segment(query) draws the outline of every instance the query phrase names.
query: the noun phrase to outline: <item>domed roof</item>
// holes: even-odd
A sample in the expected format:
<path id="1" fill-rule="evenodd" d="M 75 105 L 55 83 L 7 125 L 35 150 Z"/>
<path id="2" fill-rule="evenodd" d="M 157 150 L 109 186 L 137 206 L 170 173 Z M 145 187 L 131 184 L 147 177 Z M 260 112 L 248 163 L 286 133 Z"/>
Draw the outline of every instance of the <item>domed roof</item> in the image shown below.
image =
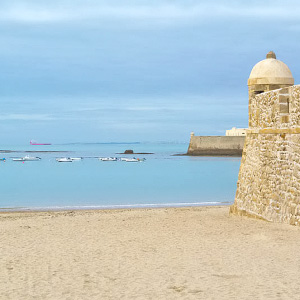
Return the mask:
<path id="1" fill-rule="evenodd" d="M 257 63 L 253 68 L 250 74 L 248 81 L 248 85 L 263 84 L 294 85 L 294 79 L 290 70 L 286 64 L 281 61 L 276 59 L 276 56 L 274 52 L 270 51 L 267 55 L 265 59 Z"/>

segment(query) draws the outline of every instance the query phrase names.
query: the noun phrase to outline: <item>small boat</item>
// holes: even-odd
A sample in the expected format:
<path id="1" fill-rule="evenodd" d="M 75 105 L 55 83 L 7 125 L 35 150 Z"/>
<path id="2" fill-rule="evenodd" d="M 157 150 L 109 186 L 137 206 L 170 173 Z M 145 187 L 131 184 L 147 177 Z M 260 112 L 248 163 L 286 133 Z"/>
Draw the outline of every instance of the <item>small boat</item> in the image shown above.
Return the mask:
<path id="1" fill-rule="evenodd" d="M 42 159 L 39 157 L 31 157 L 33 156 L 25 155 L 27 156 L 23 157 L 24 161 L 37 161 Z"/>
<path id="2" fill-rule="evenodd" d="M 105 157 L 103 158 L 99 158 L 99 160 L 104 161 L 115 161 L 119 160 L 115 157 Z"/>
<path id="3" fill-rule="evenodd" d="M 59 162 L 72 162 L 74 161 L 70 158 L 65 157 L 63 158 L 57 158 L 56 161 Z"/>
<path id="4" fill-rule="evenodd" d="M 24 156 L 26 157 L 20 158 L 14 158 L 11 160 L 16 161 L 38 161 L 42 159 L 39 157 L 32 157 L 28 155 Z"/>
<path id="5" fill-rule="evenodd" d="M 69 158 L 73 161 L 78 161 L 82 160 L 82 157 L 71 157 Z"/>
<path id="6" fill-rule="evenodd" d="M 24 161 L 24 159 L 22 158 L 12 158 L 12 161 Z"/>
<path id="7" fill-rule="evenodd" d="M 129 162 L 142 162 L 146 160 L 145 158 L 141 158 L 143 159 L 132 157 L 134 158 L 128 158 L 124 159 L 124 161 Z"/>
<path id="8" fill-rule="evenodd" d="M 124 161 L 128 162 L 139 162 L 139 159 L 133 158 L 129 158 Z"/>
<path id="9" fill-rule="evenodd" d="M 30 145 L 51 145 L 51 143 L 39 143 L 33 140 L 31 140 L 30 143 Z"/>

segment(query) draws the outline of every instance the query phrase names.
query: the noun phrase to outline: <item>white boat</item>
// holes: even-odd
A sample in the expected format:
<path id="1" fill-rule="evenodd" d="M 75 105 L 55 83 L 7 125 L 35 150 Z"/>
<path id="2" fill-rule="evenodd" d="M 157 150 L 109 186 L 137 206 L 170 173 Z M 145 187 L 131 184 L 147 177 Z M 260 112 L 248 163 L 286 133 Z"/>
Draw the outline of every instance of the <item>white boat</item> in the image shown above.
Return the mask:
<path id="1" fill-rule="evenodd" d="M 142 162 L 146 160 L 145 158 L 139 159 L 141 158 L 137 158 L 133 157 L 135 158 L 127 158 L 123 159 L 123 161 L 130 162 Z"/>
<path id="2" fill-rule="evenodd" d="M 77 161 L 82 160 L 82 157 L 71 157 L 69 158 L 73 161 Z"/>
<path id="3" fill-rule="evenodd" d="M 115 157 L 105 157 L 103 158 L 99 158 L 99 160 L 104 161 L 115 161 L 119 160 Z"/>
<path id="4" fill-rule="evenodd" d="M 26 161 L 37 161 L 42 159 L 39 157 L 34 157 L 27 155 L 23 158 L 25 162 Z"/>
<path id="5" fill-rule="evenodd" d="M 139 162 L 139 159 L 133 158 L 129 158 L 124 161 L 128 162 Z"/>
<path id="6" fill-rule="evenodd" d="M 56 161 L 59 162 L 72 162 L 74 161 L 70 158 L 65 157 L 63 158 L 57 158 Z"/>
<path id="7" fill-rule="evenodd" d="M 12 158 L 12 161 L 25 161 L 24 158 Z"/>
<path id="8" fill-rule="evenodd" d="M 32 157 L 28 155 L 24 156 L 26 157 L 20 158 L 14 158 L 11 160 L 16 161 L 38 161 L 42 159 L 39 157 Z"/>

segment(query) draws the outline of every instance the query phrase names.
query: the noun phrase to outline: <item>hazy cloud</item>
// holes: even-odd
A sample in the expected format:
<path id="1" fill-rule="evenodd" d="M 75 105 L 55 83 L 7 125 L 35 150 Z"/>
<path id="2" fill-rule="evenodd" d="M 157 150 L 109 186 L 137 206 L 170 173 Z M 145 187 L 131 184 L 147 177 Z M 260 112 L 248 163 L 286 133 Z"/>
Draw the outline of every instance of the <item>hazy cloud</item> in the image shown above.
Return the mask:
<path id="1" fill-rule="evenodd" d="M 143 1 L 118 1 L 110 4 L 106 2 L 94 1 L 72 1 L 46 2 L 40 3 L 31 1 L 24 3 L 24 1 L 12 1 L 0 6 L 0 20 L 5 21 L 31 23 L 50 23 L 89 20 L 114 19 L 148 20 L 165 21 L 172 22 L 196 20 L 200 22 L 214 18 L 222 19 L 241 18 L 258 18 L 299 19 L 300 2 L 290 1 L 282 3 L 273 1 L 271 7 L 268 3 L 262 4 L 262 2 L 242 4 L 233 2 L 229 4 L 222 2 L 202 2 L 190 1 L 178 3 L 167 1 L 163 1 L 159 2 L 155 1 L 151 3 Z M 290 6 L 287 2 L 292 2 Z"/>
<path id="2" fill-rule="evenodd" d="M 159 140 L 167 138 L 179 140 L 188 140 L 190 131 L 194 131 L 198 134 L 216 134 L 234 126 L 247 127 L 247 79 L 253 66 L 271 50 L 290 67 L 296 83 L 300 77 L 300 69 L 297 62 L 300 48 L 297 38 L 300 22 L 298 15 L 300 1 L 268 0 L 264 1 L 216 0 L 67 0 L 0 0 L 0 43 L 1 84 L 0 95 L 1 108 L 0 115 L 0 132 L 2 141 L 27 141 L 33 136 L 43 136 L 46 132 L 51 140 L 77 140 L 94 141 L 100 138 L 117 141 L 126 139 L 141 140 Z"/>

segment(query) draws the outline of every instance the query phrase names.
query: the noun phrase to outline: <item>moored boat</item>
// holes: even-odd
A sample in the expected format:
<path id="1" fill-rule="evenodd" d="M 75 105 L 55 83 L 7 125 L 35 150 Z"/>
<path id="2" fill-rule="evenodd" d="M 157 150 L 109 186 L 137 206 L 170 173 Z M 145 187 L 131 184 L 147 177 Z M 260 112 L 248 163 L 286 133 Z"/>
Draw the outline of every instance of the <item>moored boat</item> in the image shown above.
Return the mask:
<path id="1" fill-rule="evenodd" d="M 57 158 L 56 161 L 59 162 L 72 162 L 74 161 L 70 158 L 65 157 L 63 158 Z"/>
<path id="2" fill-rule="evenodd" d="M 135 158 L 129 158 L 124 161 L 128 162 L 139 162 L 139 160 Z"/>
<path id="3" fill-rule="evenodd" d="M 42 159 L 39 157 L 34 157 L 27 155 L 23 158 L 25 162 L 26 161 L 37 161 Z"/>
<path id="4" fill-rule="evenodd" d="M 115 157 L 102 157 L 104 158 L 99 158 L 99 160 L 104 161 L 115 161 L 119 160 Z"/>
<path id="5" fill-rule="evenodd" d="M 38 161 L 42 159 L 39 157 L 34 157 L 27 155 L 25 157 L 19 158 L 12 158 L 13 161 Z"/>
<path id="6" fill-rule="evenodd" d="M 146 160 L 145 158 L 141 158 L 143 159 L 132 157 L 134 158 L 127 158 L 123 159 L 123 161 L 128 162 L 142 162 Z"/>

